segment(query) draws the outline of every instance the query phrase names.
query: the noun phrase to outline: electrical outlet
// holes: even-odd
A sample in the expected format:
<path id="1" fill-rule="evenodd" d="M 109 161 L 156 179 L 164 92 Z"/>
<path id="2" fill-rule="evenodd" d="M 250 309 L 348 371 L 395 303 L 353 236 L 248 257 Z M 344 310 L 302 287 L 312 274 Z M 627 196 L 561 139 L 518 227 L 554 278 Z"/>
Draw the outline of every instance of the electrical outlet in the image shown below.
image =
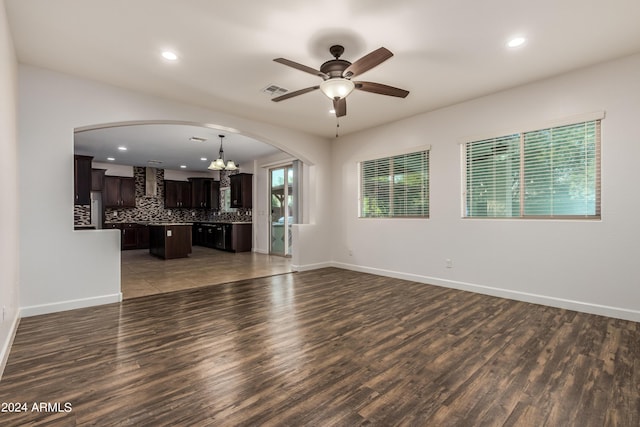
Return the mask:
<path id="1" fill-rule="evenodd" d="M 353 256 L 353 252 L 352 249 L 349 249 L 348 251 L 348 255 L 351 256 Z"/>
<path id="2" fill-rule="evenodd" d="M 445 262 L 446 268 L 451 268 L 453 267 L 453 263 L 451 259 L 446 259 Z"/>
<path id="3" fill-rule="evenodd" d="M 3 306 L 2 309 L 2 322 L 6 321 L 5 320 L 6 314 L 6 306 Z"/>

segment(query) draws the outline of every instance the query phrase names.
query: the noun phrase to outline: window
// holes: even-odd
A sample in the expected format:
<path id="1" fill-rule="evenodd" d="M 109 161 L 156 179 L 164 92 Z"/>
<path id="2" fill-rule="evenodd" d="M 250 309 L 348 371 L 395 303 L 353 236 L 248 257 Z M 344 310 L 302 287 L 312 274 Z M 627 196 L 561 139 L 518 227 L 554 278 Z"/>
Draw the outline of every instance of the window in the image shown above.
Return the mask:
<path id="1" fill-rule="evenodd" d="M 425 150 L 416 152 L 360 162 L 360 209 L 359 216 L 364 218 L 379 217 L 429 217 L 429 152 Z"/>
<path id="2" fill-rule="evenodd" d="M 466 143 L 463 147 L 463 158 L 466 164 L 464 182 L 465 217 L 579 218 L 600 218 L 600 119 L 548 128 Z"/>

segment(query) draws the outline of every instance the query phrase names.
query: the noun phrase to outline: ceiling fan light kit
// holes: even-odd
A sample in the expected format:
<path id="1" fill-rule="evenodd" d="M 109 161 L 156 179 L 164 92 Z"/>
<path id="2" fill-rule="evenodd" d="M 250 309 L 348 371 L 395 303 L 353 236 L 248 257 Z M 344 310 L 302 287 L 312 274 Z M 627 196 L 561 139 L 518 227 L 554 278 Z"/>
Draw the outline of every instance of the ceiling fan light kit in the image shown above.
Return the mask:
<path id="1" fill-rule="evenodd" d="M 378 83 L 358 81 L 352 81 L 351 79 L 375 67 L 393 56 L 391 52 L 383 47 L 371 52 L 353 63 L 339 58 L 345 50 L 341 45 L 333 45 L 329 50 L 334 59 L 327 61 L 321 65 L 320 70 L 309 67 L 284 58 L 277 58 L 273 61 L 320 77 L 324 80 L 318 85 L 287 93 L 271 99 L 275 102 L 278 102 L 319 89 L 329 98 L 333 101 L 336 117 L 346 116 L 346 98 L 354 89 L 377 94 L 404 98 L 408 95 L 409 91 Z"/>
<path id="2" fill-rule="evenodd" d="M 350 80 L 343 78 L 332 78 L 324 81 L 320 84 L 320 89 L 329 99 L 333 100 L 337 98 L 345 98 L 355 89 L 355 84 Z"/>

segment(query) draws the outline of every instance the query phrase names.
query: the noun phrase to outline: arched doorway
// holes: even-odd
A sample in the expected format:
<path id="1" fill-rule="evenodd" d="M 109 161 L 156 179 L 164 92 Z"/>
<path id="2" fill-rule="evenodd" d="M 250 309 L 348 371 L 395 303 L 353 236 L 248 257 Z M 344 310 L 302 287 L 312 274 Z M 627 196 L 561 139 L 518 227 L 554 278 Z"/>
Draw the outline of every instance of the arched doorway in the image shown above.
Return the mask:
<path id="1" fill-rule="evenodd" d="M 142 121 L 96 125 L 76 129 L 74 141 L 74 153 L 92 158 L 93 171 L 100 169 L 108 182 L 114 177 L 133 182 L 135 198 L 132 205 L 122 206 L 105 205 L 104 189 L 94 188 L 88 214 L 90 223 L 99 229 L 116 228 L 122 231 L 121 288 L 125 299 L 138 296 L 183 289 L 290 271 L 289 261 L 268 255 L 269 249 L 254 246 L 267 238 L 252 237 L 251 252 L 231 255 L 228 251 L 214 253 L 215 249 L 195 241 L 188 266 L 171 261 L 161 262 L 149 256 L 144 244 L 144 239 L 135 236 L 145 234 L 145 223 L 191 223 L 199 227 L 210 224 L 229 223 L 255 223 L 261 220 L 254 216 L 252 207 L 244 208 L 230 207 L 228 201 L 229 174 L 225 171 L 210 172 L 207 167 L 216 156 L 222 155 L 240 165 L 240 173 L 258 176 L 260 159 L 280 158 L 298 160 L 278 148 L 242 134 L 236 130 L 220 126 L 178 121 Z M 200 179 L 211 179 L 218 184 L 219 196 L 215 205 L 204 207 L 184 204 L 168 206 L 165 198 L 169 182 L 187 182 Z M 262 181 L 256 178 L 254 182 L 255 200 L 267 199 L 268 189 Z M 266 227 L 253 226 L 253 233 L 264 233 L 270 230 Z M 76 205 L 74 211 L 74 225 L 80 208 Z M 156 188 L 156 192 L 147 192 L 149 186 Z M 101 202 L 102 206 L 94 207 Z"/>

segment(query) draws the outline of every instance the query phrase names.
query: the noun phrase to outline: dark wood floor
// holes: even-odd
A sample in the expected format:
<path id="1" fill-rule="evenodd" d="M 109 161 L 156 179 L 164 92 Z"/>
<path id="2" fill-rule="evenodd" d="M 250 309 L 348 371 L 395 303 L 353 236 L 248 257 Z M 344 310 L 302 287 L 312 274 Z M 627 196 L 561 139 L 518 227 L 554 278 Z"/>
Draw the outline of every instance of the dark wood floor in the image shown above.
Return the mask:
<path id="1" fill-rule="evenodd" d="M 284 275 L 132 299 L 122 303 L 22 319 L 0 387 L 0 402 L 27 402 L 27 413 L 0 413 L 1 426 L 47 425 L 218 426 L 307 426 L 636 426 L 640 425 L 640 324 L 332 268 Z M 72 405 L 69 412 L 31 412 L 34 401 Z"/>

